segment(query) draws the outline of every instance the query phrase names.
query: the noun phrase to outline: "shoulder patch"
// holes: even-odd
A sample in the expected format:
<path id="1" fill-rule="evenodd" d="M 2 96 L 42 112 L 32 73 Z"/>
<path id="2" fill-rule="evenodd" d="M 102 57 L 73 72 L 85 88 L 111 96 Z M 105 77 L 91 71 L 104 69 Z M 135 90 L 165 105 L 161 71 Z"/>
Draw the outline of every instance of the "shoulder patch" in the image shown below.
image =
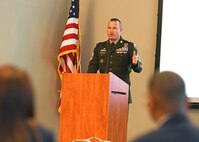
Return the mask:
<path id="1" fill-rule="evenodd" d="M 90 61 L 93 59 L 94 53 L 93 51 L 90 59 Z"/>
<path id="2" fill-rule="evenodd" d="M 134 47 L 137 48 L 137 46 L 134 42 Z"/>

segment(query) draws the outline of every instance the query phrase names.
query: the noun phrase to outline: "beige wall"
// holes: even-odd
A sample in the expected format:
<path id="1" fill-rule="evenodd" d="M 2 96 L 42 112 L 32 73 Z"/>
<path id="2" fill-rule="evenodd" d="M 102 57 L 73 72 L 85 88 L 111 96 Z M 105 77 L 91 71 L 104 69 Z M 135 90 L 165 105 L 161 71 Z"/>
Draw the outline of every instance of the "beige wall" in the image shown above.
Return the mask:
<path id="1" fill-rule="evenodd" d="M 56 134 L 58 133 L 59 119 L 56 108 L 57 102 L 57 90 L 59 87 L 59 80 L 56 71 L 57 62 L 56 57 L 60 45 L 69 7 L 70 0 L 14 0 L 0 0 L 0 34 L 0 64 L 9 63 L 15 64 L 27 70 L 30 74 L 32 78 L 36 96 L 36 108 L 38 121 L 47 127 L 53 130 Z M 128 138 L 134 138 L 143 133 L 155 127 L 152 121 L 151 121 L 145 108 L 145 98 L 147 81 L 152 73 L 153 75 L 156 40 L 157 0 L 85 0 L 80 2 L 80 14 L 82 41 L 82 71 L 86 72 L 87 66 L 93 49 L 96 43 L 107 39 L 106 30 L 107 21 L 112 17 L 117 17 L 121 19 L 123 23 L 123 37 L 136 43 L 144 65 L 144 71 L 140 74 L 132 73 L 131 76 L 132 84 L 131 88 L 134 100 L 130 110 L 128 132 Z M 191 116 L 196 124 L 199 118 L 198 111 L 190 111 Z"/>
<path id="2" fill-rule="evenodd" d="M 0 64 L 5 64 L 7 63 L 14 64 L 28 71 L 31 76 L 34 88 L 35 88 L 36 112 L 36 116 L 38 121 L 48 128 L 54 131 L 57 136 L 57 132 L 58 134 L 59 119 L 57 111 L 57 100 L 58 96 L 57 91 L 57 86 L 58 78 L 56 70 L 56 57 L 62 36 L 63 31 L 66 20 L 66 8 L 69 1 L 53 0 L 0 0 L 0 57 Z"/>

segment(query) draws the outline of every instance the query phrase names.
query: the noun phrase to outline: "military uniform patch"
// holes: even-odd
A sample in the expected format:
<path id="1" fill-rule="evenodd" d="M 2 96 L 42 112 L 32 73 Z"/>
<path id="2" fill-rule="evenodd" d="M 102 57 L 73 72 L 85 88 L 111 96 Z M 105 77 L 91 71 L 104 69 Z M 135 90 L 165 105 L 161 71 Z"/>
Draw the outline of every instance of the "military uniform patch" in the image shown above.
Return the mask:
<path id="1" fill-rule="evenodd" d="M 124 43 L 124 46 L 122 48 L 124 53 L 127 53 L 128 51 L 128 43 Z"/>
<path id="2" fill-rule="evenodd" d="M 91 61 L 94 55 L 94 52 L 93 51 L 90 59 Z"/>
<path id="3" fill-rule="evenodd" d="M 100 50 L 100 53 L 101 55 L 106 53 L 106 48 L 104 48 Z"/>
<path id="4" fill-rule="evenodd" d="M 119 54 L 123 54 L 121 53 L 126 54 L 128 51 L 128 43 L 124 43 L 124 46 L 120 48 L 119 48 L 115 51 Z"/>
<path id="5" fill-rule="evenodd" d="M 105 61 L 102 59 L 100 59 L 100 63 L 103 63 Z"/>

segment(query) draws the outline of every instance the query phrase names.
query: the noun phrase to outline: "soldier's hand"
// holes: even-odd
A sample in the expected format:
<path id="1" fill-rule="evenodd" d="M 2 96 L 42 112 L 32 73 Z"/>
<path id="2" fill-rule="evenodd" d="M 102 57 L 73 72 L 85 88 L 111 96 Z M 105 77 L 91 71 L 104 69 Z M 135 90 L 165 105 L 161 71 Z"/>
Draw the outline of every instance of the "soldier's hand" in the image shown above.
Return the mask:
<path id="1" fill-rule="evenodd" d="M 137 65 L 138 59 L 136 52 L 135 50 L 133 53 L 132 59 L 132 63 L 135 65 Z"/>

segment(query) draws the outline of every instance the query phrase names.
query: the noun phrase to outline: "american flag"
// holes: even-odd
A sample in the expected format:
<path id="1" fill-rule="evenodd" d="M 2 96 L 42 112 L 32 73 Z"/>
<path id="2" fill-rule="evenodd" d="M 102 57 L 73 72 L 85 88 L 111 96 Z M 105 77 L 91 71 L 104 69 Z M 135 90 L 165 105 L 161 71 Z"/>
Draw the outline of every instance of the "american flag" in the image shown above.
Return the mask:
<path id="1" fill-rule="evenodd" d="M 58 66 L 58 72 L 61 79 L 62 79 L 62 74 L 63 72 L 68 73 L 79 73 L 80 71 L 80 44 L 79 17 L 79 0 L 71 0 L 71 5 L 69 13 L 69 17 L 68 17 L 61 45 L 58 56 L 57 57 L 59 63 Z M 61 91 L 60 93 L 59 108 L 59 113 L 61 110 Z"/>
<path id="2" fill-rule="evenodd" d="M 62 43 L 60 49 L 59 54 L 57 58 L 59 62 L 58 67 L 58 71 L 60 78 L 62 78 L 62 74 L 63 72 L 70 73 L 76 73 L 80 72 L 80 43 L 79 24 L 79 0 L 71 0 L 71 5 L 69 13 L 69 17 L 68 17 L 65 29 L 63 36 Z"/>

